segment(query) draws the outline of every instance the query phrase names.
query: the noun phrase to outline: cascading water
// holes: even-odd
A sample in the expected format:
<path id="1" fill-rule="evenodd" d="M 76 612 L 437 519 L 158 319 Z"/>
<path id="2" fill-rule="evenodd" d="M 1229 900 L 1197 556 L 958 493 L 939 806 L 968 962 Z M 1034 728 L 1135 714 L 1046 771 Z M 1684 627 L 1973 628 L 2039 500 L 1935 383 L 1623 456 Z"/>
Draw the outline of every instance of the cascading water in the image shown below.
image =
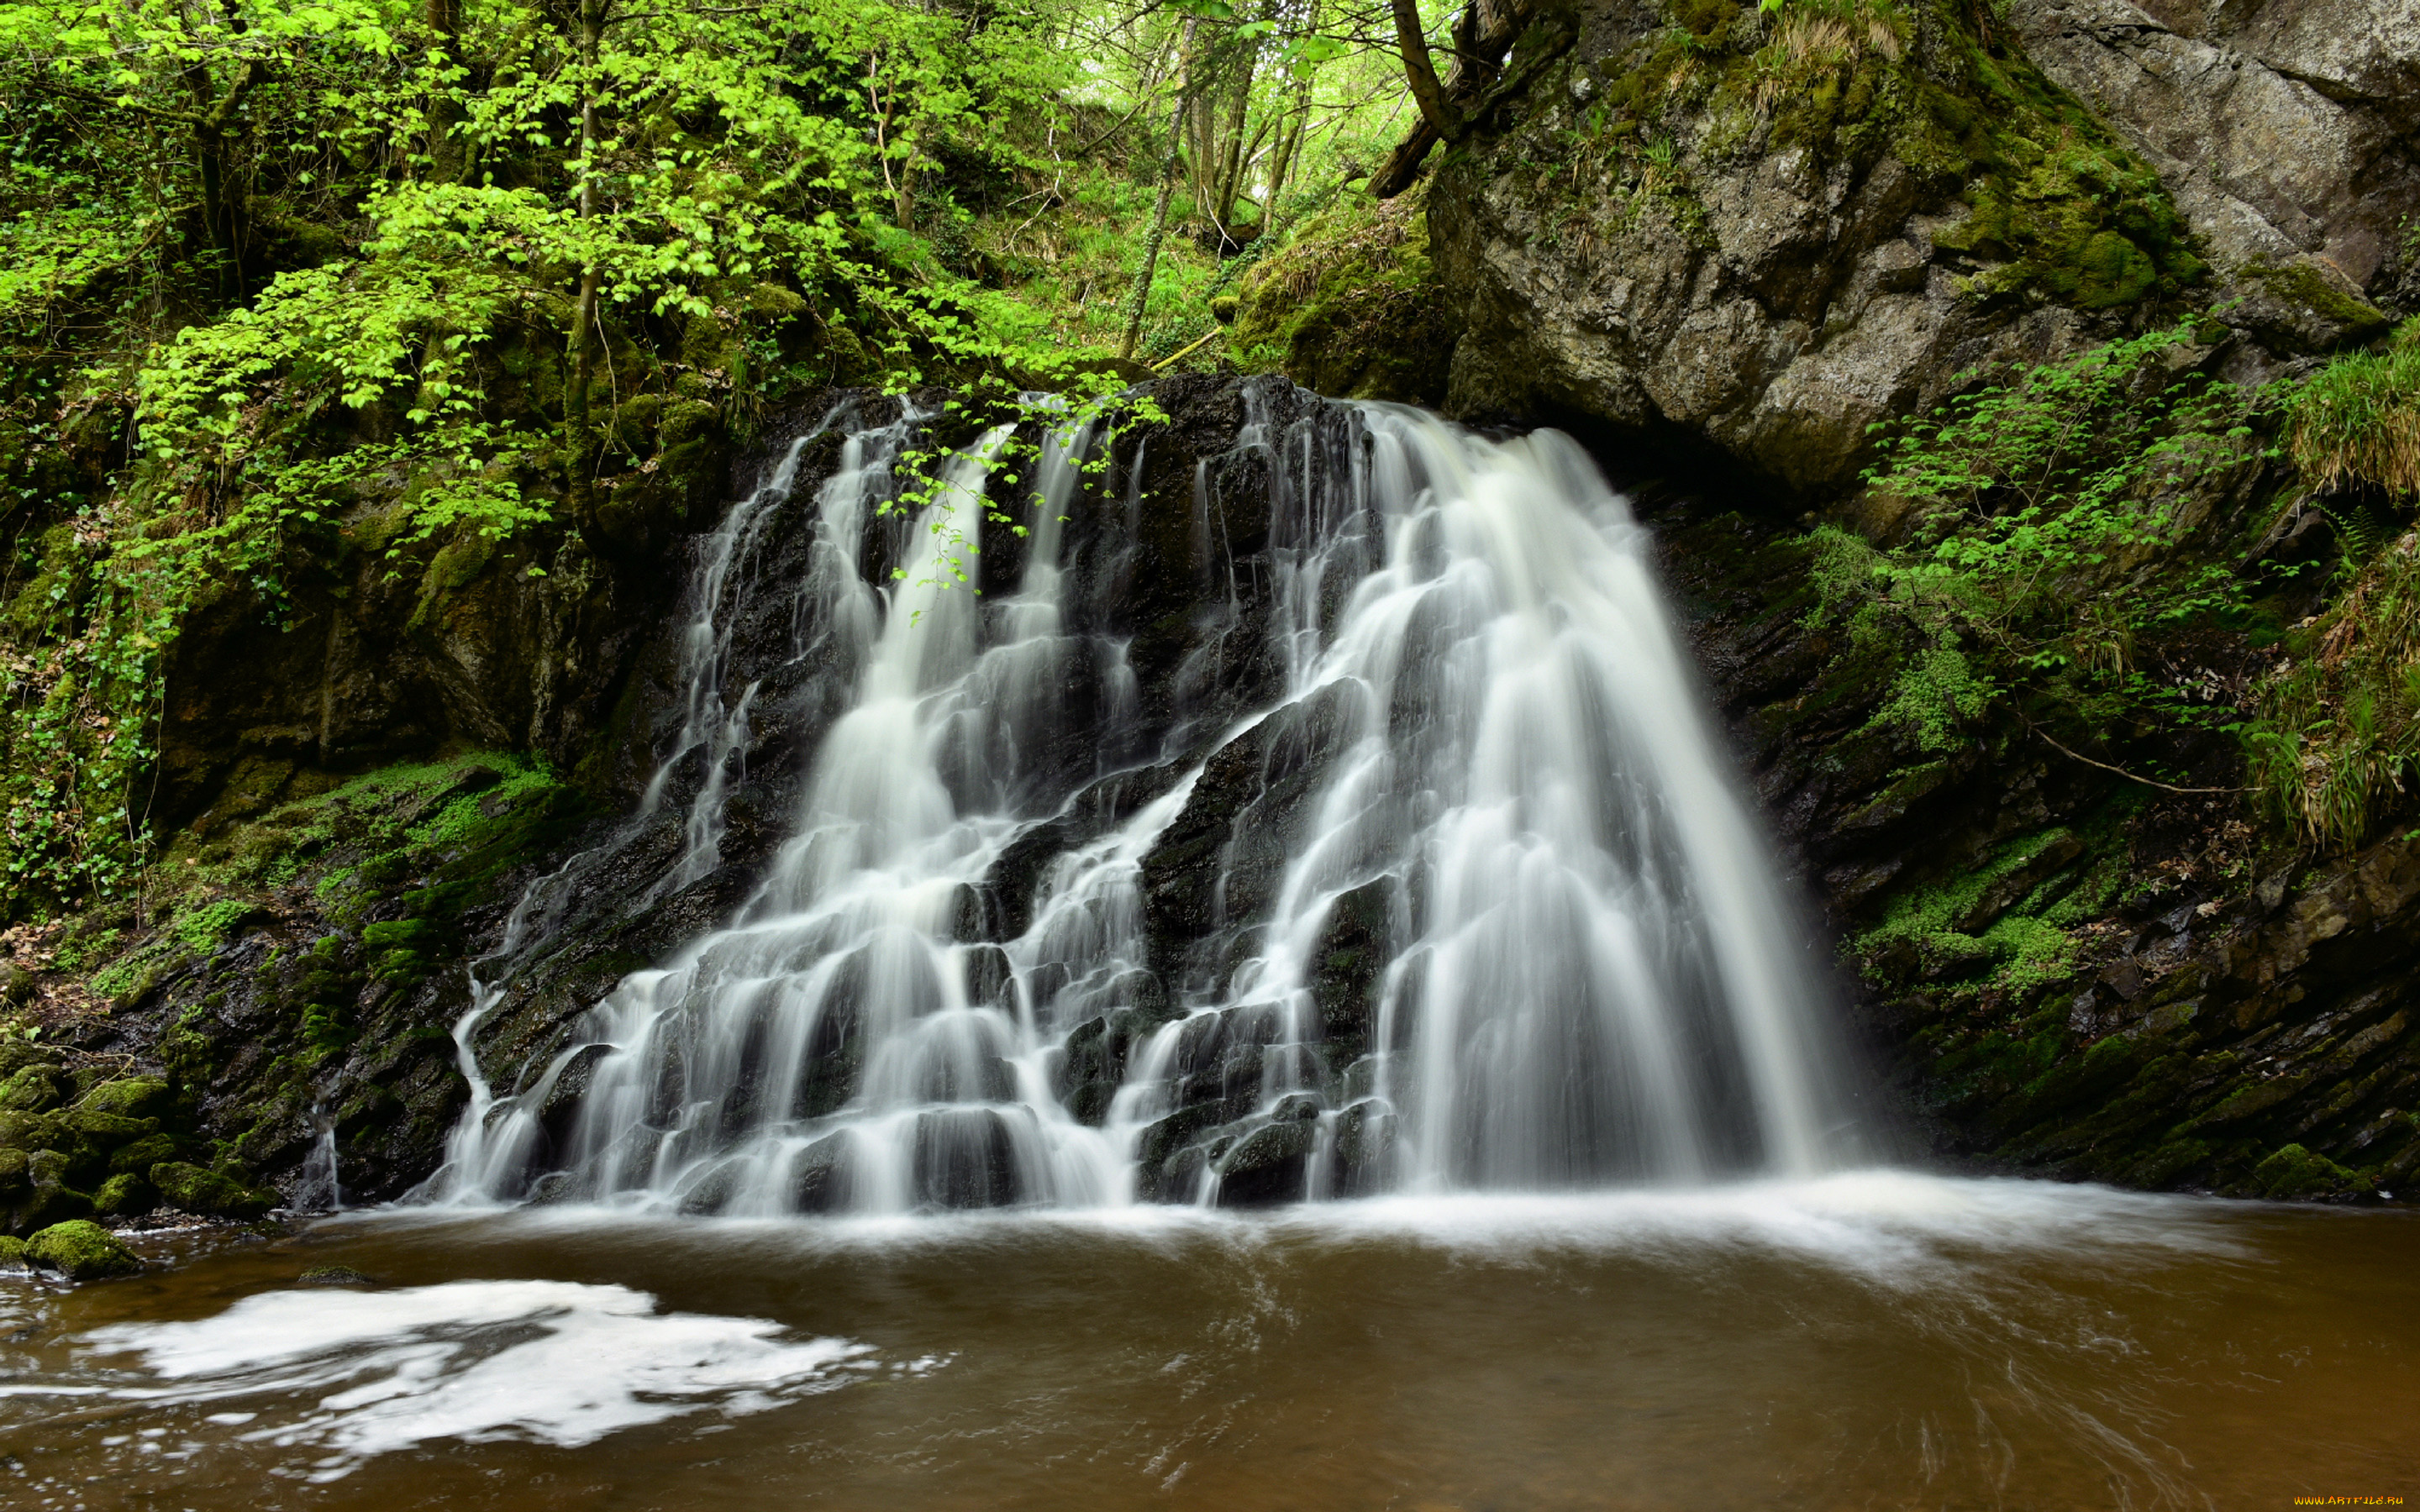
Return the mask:
<path id="1" fill-rule="evenodd" d="M 757 685 L 729 671 L 729 621 L 748 594 L 795 594 L 799 634 L 831 642 L 846 706 L 815 740 L 789 839 L 729 921 L 620 981 L 509 1096 L 489 1096 L 472 1048 L 553 880 L 532 889 L 458 1037 L 476 1091 L 436 1191 L 471 1200 L 587 1197 L 732 1214 L 1169 1200 L 1260 1201 L 1393 1189 L 1550 1188 L 1819 1167 L 1838 1156 L 1839 1103 L 1793 927 L 1748 818 L 1730 793 L 1628 511 L 1574 443 L 1551 432 L 1495 442 L 1392 406 L 1323 406 L 1283 424 L 1251 390 L 1236 454 L 1260 459 L 1269 519 L 1263 623 L 1229 602 L 1217 646 L 1264 634 L 1284 693 L 1241 720 L 1146 714 L 1120 637 L 1078 596 L 1064 521 L 1106 451 L 1094 427 L 1062 416 L 1036 426 L 1037 467 L 1021 501 L 985 502 L 1015 430 L 1001 425 L 956 454 L 916 515 L 892 587 L 868 582 L 861 545 L 897 497 L 891 465 L 922 416 L 856 432 L 818 495 L 809 582 L 754 583 L 742 566 L 791 488 L 799 445 L 705 544 L 685 633 L 683 726 L 644 804 L 661 807 L 675 764 L 704 760 L 675 860 L 651 897 L 697 882 L 719 864 L 726 775 L 746 752 Z M 1201 833 L 1216 840 L 1209 924 L 1181 949 L 1153 936 L 1155 899 Z M 1028 529 L 1013 594 L 981 599 L 955 579 L 987 509 L 1023 505 Z M 1197 534 L 1216 560 L 1207 465 L 1196 479 Z"/>

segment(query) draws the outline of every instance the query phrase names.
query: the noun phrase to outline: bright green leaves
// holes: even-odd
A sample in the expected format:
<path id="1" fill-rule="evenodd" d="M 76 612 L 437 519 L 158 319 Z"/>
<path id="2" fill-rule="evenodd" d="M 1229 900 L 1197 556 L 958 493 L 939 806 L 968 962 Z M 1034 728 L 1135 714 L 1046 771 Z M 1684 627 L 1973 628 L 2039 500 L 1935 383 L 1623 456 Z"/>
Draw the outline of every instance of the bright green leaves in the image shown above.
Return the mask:
<path id="1" fill-rule="evenodd" d="M 2261 721 L 2251 737 L 2256 776 L 2270 811 L 2312 839 L 2350 846 L 2366 839 L 2387 814 L 2403 809 L 2420 773 L 2420 537 L 2409 532 L 2402 510 L 2420 490 L 2420 322 L 2407 322 L 2384 351 L 2347 353 L 2305 379 L 2288 402 L 2292 455 L 2318 494 L 2306 503 L 2324 514 L 2335 538 L 2343 587 L 2339 597 L 2284 636 L 2285 663 L 2261 690 Z"/>
<path id="2" fill-rule="evenodd" d="M 2141 673 L 2140 643 L 2179 625 L 2241 616 L 2246 587 L 2229 569 L 2195 562 L 2182 548 L 2189 538 L 2232 532 L 2238 522 L 2210 517 L 2212 484 L 2259 457 L 2244 395 L 2229 384 L 2167 378 L 2197 339 L 2190 323 L 2024 370 L 1894 427 L 1876 441 L 1882 459 L 1865 475 L 1870 498 L 1898 517 L 1901 544 L 1885 550 L 1830 530 L 1819 538 L 1817 618 L 1838 620 L 1868 645 L 1902 634 L 1910 645 L 1879 718 L 1907 730 L 1922 748 L 1940 751 L 1963 744 L 1986 710 L 2016 692 L 2041 716 L 2079 718 L 2090 727 L 2239 728 L 2244 716 L 2231 703 Z"/>

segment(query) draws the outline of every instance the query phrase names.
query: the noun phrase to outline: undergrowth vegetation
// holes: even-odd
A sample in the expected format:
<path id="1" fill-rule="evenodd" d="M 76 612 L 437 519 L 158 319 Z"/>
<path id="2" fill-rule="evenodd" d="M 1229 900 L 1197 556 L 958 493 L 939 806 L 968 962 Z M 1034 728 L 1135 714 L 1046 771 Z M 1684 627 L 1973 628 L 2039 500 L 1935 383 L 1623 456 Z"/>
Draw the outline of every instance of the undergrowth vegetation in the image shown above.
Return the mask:
<path id="1" fill-rule="evenodd" d="M 165 665 L 194 613 L 234 596 L 282 624 L 302 579 L 365 550 L 411 576 L 448 551 L 543 576 L 572 548 L 611 555 L 721 489 L 724 460 L 770 413 L 829 384 L 950 385 L 974 409 L 1038 389 L 1106 393 L 1137 373 L 1112 358 L 1120 305 L 1145 266 L 1134 227 L 1171 172 L 1184 191 L 1142 310 L 1141 358 L 1218 357 L 1211 305 L 1285 229 L 1342 195 L 1402 108 L 1378 6 L 1335 0 L 1241 8 L 1212 0 L 1132 10 L 1077 0 L 1007 6 L 791 0 L 738 8 L 478 0 L 88 6 L 77 0 L 6 0 L 0 22 L 0 913 L 21 918 L 135 894 L 161 845 L 151 811 Z"/>
<path id="2" fill-rule="evenodd" d="M 2312 376 L 2291 397 L 2291 453 L 2338 538 L 2340 591 L 2330 604 L 2293 627 L 2284 641 L 2285 658 L 2260 690 L 2260 721 L 2252 737 L 2255 779 L 2268 812 L 2315 840 L 2350 846 L 2366 840 L 2379 825 L 2399 816 L 2420 773 L 2420 537 L 2407 529 L 2420 496 L 2420 320 L 2403 325 L 2385 350 L 2342 356 Z"/>
<path id="3" fill-rule="evenodd" d="M 1869 730 L 1892 733 L 1915 762 L 1899 785 L 1925 792 L 1952 763 L 1985 749 L 1995 767 L 2080 764 L 2121 779 L 2086 817 L 1998 840 L 1949 875 L 1888 890 L 1848 949 L 1870 981 L 1898 992 L 1927 982 L 1939 1016 L 1920 1032 L 1940 1085 L 2005 1092 L 2055 1073 L 2081 973 L 2103 971 L 2129 908 L 2207 917 L 2297 850 L 2351 850 L 2410 824 L 2420 760 L 2420 481 L 2411 471 L 2411 418 L 2420 411 L 2420 321 L 2382 344 L 2249 393 L 2209 374 L 2216 332 L 2190 321 L 1993 378 L 1883 435 L 1861 507 L 1862 531 L 1820 527 L 1810 540 L 1815 603 L 1807 623 L 1838 635 L 1843 658 L 1885 671 Z M 2141 815 L 2155 802 L 2196 834 L 2172 836 L 2156 860 L 2134 854 Z"/>
<path id="4" fill-rule="evenodd" d="M 1837 527 L 1818 532 L 1818 620 L 1840 623 L 1854 644 L 1905 646 L 1880 718 L 1905 728 L 1923 750 L 1947 750 L 1966 741 L 1978 720 L 2006 709 L 2071 733 L 2236 732 L 2241 718 L 2203 683 L 2147 665 L 2146 649 L 2200 623 L 2241 627 L 2250 616 L 2252 589 L 2222 549 L 2245 529 L 2243 487 L 2263 471 L 2275 422 L 2259 397 L 2190 371 L 2199 336 L 2190 321 L 1985 383 L 1883 434 L 1866 485 L 1891 510 L 1900 540 L 1887 548 Z"/>

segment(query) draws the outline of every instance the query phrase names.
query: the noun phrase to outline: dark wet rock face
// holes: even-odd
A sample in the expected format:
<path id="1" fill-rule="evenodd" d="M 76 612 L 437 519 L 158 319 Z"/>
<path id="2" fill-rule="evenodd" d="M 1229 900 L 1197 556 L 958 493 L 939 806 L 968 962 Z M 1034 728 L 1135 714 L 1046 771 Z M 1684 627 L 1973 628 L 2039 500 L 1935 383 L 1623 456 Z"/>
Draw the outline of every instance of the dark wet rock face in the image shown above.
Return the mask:
<path id="1" fill-rule="evenodd" d="M 2152 802 L 2014 738 L 1945 756 L 1917 751 L 1871 719 L 1885 682 L 1808 620 L 1807 543 L 1768 520 L 1670 503 L 1649 513 L 1721 717 L 1735 733 L 1750 786 L 1830 928 L 1808 941 L 1807 972 L 1829 973 L 1831 942 L 1852 947 L 1859 1029 L 1941 1149 L 2014 1165 L 2148 1184 L 2308 1196 L 2393 1188 L 2420 1178 L 2420 1030 L 2404 1008 L 2420 969 L 2420 870 L 2400 841 L 2227 887 L 2176 887 L 2122 900 L 2093 890 L 2110 860 L 2168 856 L 2216 810 Z M 451 1032 L 472 1002 L 467 961 L 516 947 L 467 1047 L 500 1096 L 523 1095 L 536 1120 L 512 1194 L 540 1203 L 597 1197 L 593 1175 L 556 1168 L 580 1139 L 605 1053 L 581 1040 L 581 1022 L 621 983 L 736 918 L 770 877 L 812 783 L 814 748 L 847 706 L 862 647 L 782 593 L 737 594 L 723 686 L 754 690 L 724 764 L 674 762 L 649 810 L 646 779 L 686 728 L 679 592 L 656 586 L 601 721 L 560 760 L 587 788 L 481 756 L 294 820 L 240 820 L 343 860 L 344 887 L 308 885 L 123 979 L 118 1011 L 66 1050 L 0 1049 L 0 1201 L 16 1234 L 162 1207 L 242 1218 L 310 1192 L 312 1162 L 330 1147 L 349 1201 L 399 1196 L 436 1169 L 468 1096 Z M 1062 887 L 1060 862 L 1193 780 L 1139 865 L 1142 947 L 1045 1068 L 1047 1089 L 1080 1124 L 1101 1129 L 1156 1032 L 1193 1004 L 1221 1000 L 1256 938 L 1341 738 L 1334 689 L 1252 719 L 1286 684 L 1285 645 L 1270 624 L 1280 573 L 1323 507 L 1271 467 L 1266 436 L 1305 421 L 1316 445 L 1347 445 L 1311 398 L 1282 384 L 1173 379 L 1157 390 L 1171 422 L 1128 435 L 1067 505 L 1064 611 L 1070 641 L 1045 748 L 1019 762 L 1035 826 L 945 904 L 970 1004 L 1015 1012 L 1018 983 L 1006 954 Z M 1164 1042 L 1163 1100 L 1137 1132 L 1137 1195 L 1246 1206 L 1377 1191 L 1397 1148 L 1397 1117 L 1370 1084 L 1384 972 L 1416 901 L 1385 877 L 1330 899 L 1311 943 L 1303 1023 L 1256 1004 L 1195 1014 Z M 1020 1177 L 1014 1116 L 972 1107 L 919 1117 L 905 1171 L 874 1173 L 840 1134 L 801 1140 L 772 1185 L 735 1163 L 705 1172 L 679 1198 L 691 1213 L 845 1210 L 876 1173 L 931 1207 L 997 1207 L 1038 1200 Z M 832 1114 L 864 1086 L 870 960 L 839 959 L 797 1083 L 776 1081 L 770 1032 L 750 1036 L 716 1128 Z M 842 454 L 826 437 L 800 451 L 795 485 L 733 557 L 735 580 L 798 583 L 815 572 L 814 499 Z M 2063 906 L 2081 977 L 2056 999 L 2009 997 L 1991 974 L 2009 933 Z M 654 1069 L 644 1123 L 614 1158 L 646 1170 L 710 1071 L 672 1051 Z M 1005 1096 L 998 1057 L 956 1069 L 932 1097 Z M 1006 534 L 982 564 L 991 604 L 1013 593 L 1021 548 Z M 900 560 L 900 522 L 872 518 L 858 547 L 876 566 Z M 704 851 L 683 816 L 719 782 L 721 824 Z M 241 704 L 246 675 L 282 676 L 274 659 L 218 669 Z M 1933 899 L 1924 930 L 1886 928 L 1914 898 Z M 1316 1088 L 1271 1103 L 1266 1087 Z"/>
<path id="2" fill-rule="evenodd" d="M 2405 1191 L 2420 1178 L 2420 1026 L 2409 1006 L 2420 993 L 2420 846 L 2400 834 L 2347 856 L 2274 856 L 2263 870 L 2243 870 L 2249 830 L 2239 796 L 2157 795 L 2071 760 L 2016 730 L 1936 757 L 1873 717 L 1887 683 L 1829 630 L 1808 629 L 1806 537 L 1738 515 L 1680 507 L 1661 518 L 1664 565 L 1686 609 L 1717 707 L 1737 733 L 1751 782 L 1823 915 L 1869 1054 L 1888 1073 L 1932 1149 L 1995 1165 L 2146 1187 L 2285 1197 L 2351 1197 Z M 2056 943 L 2033 959 L 2015 949 L 2020 939 Z"/>
<path id="3" fill-rule="evenodd" d="M 864 647 L 844 617 L 819 618 L 794 589 L 818 573 L 818 502 L 850 432 L 889 423 L 897 401 L 847 398 L 793 415 L 737 473 L 752 486 L 820 417 L 832 423 L 796 450 L 794 480 L 729 550 L 719 613 L 724 689 L 749 689 L 738 739 L 717 766 L 704 745 L 657 774 L 690 725 L 684 640 L 713 533 L 666 536 L 655 552 L 588 558 L 566 544 L 541 578 L 518 557 L 467 563 L 414 602 L 389 585 L 306 595 L 283 629 L 234 607 L 181 642 L 183 702 L 171 710 L 169 792 L 196 817 L 180 844 L 295 883 L 199 945 L 159 944 L 124 980 L 120 1013 L 89 1026 L 65 1059 L 39 1056 L 0 1074 L 0 1119 L 22 1114 L 37 1125 L 0 1128 L 0 1194 L 14 1230 L 166 1203 L 186 1211 L 253 1214 L 273 1201 L 250 1183 L 265 1174 L 297 1203 L 327 1199 L 308 1172 L 331 1140 L 347 1200 L 396 1196 L 435 1170 L 468 1095 L 450 1034 L 471 1001 L 466 962 L 517 941 L 509 980 L 470 1043 L 500 1095 L 534 1090 L 541 1105 L 536 1167 L 572 1138 L 600 1051 L 569 1054 L 575 1026 L 623 980 L 729 920 L 755 893 L 795 825 L 819 742 L 850 702 Z M 953 903 L 974 999 L 1005 1004 L 1013 989 L 999 945 L 1029 925 L 1052 858 L 1131 818 L 1283 687 L 1284 664 L 1269 630 L 1270 553 L 1306 530 L 1270 446 L 1319 403 L 1286 384 L 1169 378 L 1153 389 L 1169 419 L 1125 435 L 1069 502 L 1061 556 L 1069 645 L 1050 721 L 1015 764 L 1037 788 L 997 799 L 1055 816 Z M 1097 1031 L 1075 1043 L 1058 1074 L 1079 1118 L 1104 1119 L 1136 1037 L 1174 1011 L 1160 976 L 1138 970 Z M 1273 887 L 1292 812 L 1316 776 L 1318 731 L 1269 731 L 1220 768 L 1284 790 L 1256 810 L 1244 887 Z M 1007 1127 L 923 1130 L 912 1181 L 931 1203 L 980 1206 L 1026 1200 L 1006 1174 Z M 863 1071 L 845 961 L 833 1011 L 821 1020 L 789 1116 L 815 1119 L 852 1098 Z M 1157 907 L 1172 968 L 1211 971 L 1231 918 L 1194 877 Z M 440 744 L 535 748 L 551 765 L 502 757 L 354 779 L 344 774 Z M 813 1148 L 793 1164 L 798 1207 L 842 1203 L 853 1179 L 844 1149 Z M 884 583 L 911 544 L 909 518 L 897 511 L 865 520 L 855 567 Z M 143 1089 L 79 1102 L 78 1057 L 131 1056 L 160 1072 Z M 979 572 L 987 595 L 1013 594 L 1028 547 L 1022 535 L 986 524 Z M 974 431 L 939 422 L 915 428 L 915 444 L 944 456 Z M 710 784 L 723 794 L 704 848 L 687 818 Z M 675 1056 L 653 1095 L 669 1111 L 689 1093 Z M 687 1197 L 695 1211 L 722 1211 L 733 1189 L 709 1180 Z M 761 1083 L 746 1079 L 726 1124 L 758 1117 Z M 1235 815 L 1196 815 L 1207 856 Z M 551 1178 L 538 1200 L 594 1195 Z M 233 1154 L 194 1164 L 218 1140 Z"/>

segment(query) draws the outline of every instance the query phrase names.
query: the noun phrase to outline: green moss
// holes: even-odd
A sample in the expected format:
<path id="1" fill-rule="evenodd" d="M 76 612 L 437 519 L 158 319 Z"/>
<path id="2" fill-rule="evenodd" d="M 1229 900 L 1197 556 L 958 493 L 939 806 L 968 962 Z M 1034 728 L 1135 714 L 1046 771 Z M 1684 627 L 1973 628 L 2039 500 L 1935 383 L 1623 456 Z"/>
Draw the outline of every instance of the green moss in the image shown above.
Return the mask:
<path id="1" fill-rule="evenodd" d="M 171 933 L 190 947 L 200 951 L 210 951 L 239 933 L 243 925 L 267 917 L 258 904 L 245 900 L 228 899 L 211 903 L 178 916 L 170 927 Z"/>
<path id="2" fill-rule="evenodd" d="M 30 580 L 9 600 L 7 611 L 8 621 L 21 638 L 29 640 L 38 636 L 69 594 L 71 584 L 83 563 L 84 553 L 71 522 L 54 525 L 41 535 L 39 548 L 39 567 Z"/>
<path id="3" fill-rule="evenodd" d="M 1986 955 L 1997 964 L 1994 984 L 2013 993 L 2023 994 L 2038 986 L 2064 980 L 2073 972 L 2075 943 L 2068 932 L 2040 918 L 2012 913 L 1994 923 L 1979 939 Z"/>
<path id="4" fill-rule="evenodd" d="M 34 1264 L 61 1273 L 72 1280 L 85 1281 L 139 1273 L 144 1268 L 140 1259 L 102 1227 L 87 1220 L 77 1219 L 53 1225 L 34 1234 L 25 1245 L 25 1257 Z"/>
<path id="5" fill-rule="evenodd" d="M 26 1259 L 24 1241 L 10 1235 L 0 1235 L 0 1268 L 14 1269 L 24 1269 L 30 1262 Z"/>
<path id="6" fill-rule="evenodd" d="M 141 1174 L 120 1173 L 106 1180 L 94 1195 L 95 1211 L 103 1216 L 130 1216 L 149 1211 L 156 1203 L 156 1196 Z"/>
<path id="7" fill-rule="evenodd" d="M 315 1053 L 315 1059 L 341 1051 L 358 1038 L 358 1032 L 346 1024 L 341 1007 L 324 1002 L 305 1005 L 301 1019 L 302 1041 Z M 404 980 L 417 980 L 415 976 Z"/>
<path id="8" fill-rule="evenodd" d="M 2288 1144 L 2271 1154 L 2252 1170 L 2247 1185 L 2249 1190 L 2268 1198 L 2289 1198 L 2341 1195 L 2369 1195 L 2376 1185 L 2372 1179 L 2350 1170 L 2298 1144 Z"/>
<path id="9" fill-rule="evenodd" d="M 165 976 L 186 949 L 182 940 L 172 933 L 158 936 L 133 949 L 90 978 L 87 984 L 90 992 L 123 1006 L 140 999 Z"/>
<path id="10" fill-rule="evenodd" d="M 252 1187 L 221 1174 L 183 1162 L 162 1162 L 148 1172 L 151 1183 L 169 1205 L 188 1212 L 247 1219 L 262 1217 L 279 1204 L 276 1193 Z"/>
<path id="11" fill-rule="evenodd" d="M 1934 191 L 1962 200 L 1971 213 L 1934 238 L 1941 249 L 1970 254 L 1978 264 L 1967 285 L 1978 298 L 2052 298 L 2095 310 L 2173 297 L 2205 278 L 2186 226 L 2157 177 L 2077 101 L 2015 54 L 1996 58 L 1978 43 L 1966 12 L 1932 0 L 1866 0 L 1846 4 L 1792 4 L 1773 19 L 1749 22 L 1723 0 L 1667 0 L 1674 23 L 1597 68 L 1609 73 L 1598 98 L 1565 133 L 1571 150 L 1595 154 L 1638 205 L 1645 194 L 1675 193 L 1685 221 L 1686 175 L 1648 150 L 1657 138 L 1694 137 L 1699 162 L 1802 149 L 1823 169 L 1844 163 L 1866 172 L 1885 156 L 1898 159 Z M 1540 184 L 1562 181 L 1585 203 L 1602 206 L 1610 198 L 1596 179 L 1541 159 Z"/>
<path id="12" fill-rule="evenodd" d="M 157 1077 L 133 1077 L 110 1080 L 97 1085 L 78 1101 L 81 1108 L 132 1119 L 154 1119 L 167 1116 L 175 1101 L 168 1082 Z"/>
<path id="13" fill-rule="evenodd" d="M 296 1278 L 301 1285 L 331 1287 L 368 1286 L 377 1284 L 372 1277 L 353 1268 L 337 1265 L 325 1265 L 306 1268 Z"/>
<path id="14" fill-rule="evenodd" d="M 89 1218 L 95 1209 L 89 1196 L 54 1179 L 54 1179 L 32 1180 L 30 1196 L 16 1205 L 16 1222 L 21 1228 L 31 1231 L 65 1222 Z"/>
<path id="15" fill-rule="evenodd" d="M 427 919 L 412 918 L 367 925 L 362 932 L 363 943 L 375 950 L 403 948 L 427 941 L 436 933 L 436 927 Z"/>
<path id="16" fill-rule="evenodd" d="M 110 1170 L 118 1174 L 147 1172 L 153 1165 L 175 1158 L 178 1150 L 178 1141 L 173 1134 L 163 1132 L 149 1134 L 128 1144 L 113 1152 L 109 1161 Z"/>
<path id="17" fill-rule="evenodd" d="M 2288 301 L 2310 309 L 2331 324 L 2343 328 L 2356 340 L 2381 333 L 2394 322 L 2385 312 L 2343 291 L 2305 263 L 2290 262 L 2283 264 L 2257 264 L 2244 270 L 2246 275 L 2263 284 L 2271 293 Z"/>
<path id="18" fill-rule="evenodd" d="M 0 1084 L 0 1110 L 26 1113 L 40 1113 L 57 1106 L 65 1099 L 65 1082 L 56 1067 L 44 1064 L 23 1066 Z"/>
<path id="19" fill-rule="evenodd" d="M 1408 400 L 1441 397 L 1447 363 L 1457 332 L 1435 286 L 1428 241 L 1424 192 L 1417 190 L 1389 202 L 1348 204 L 1304 224 L 1282 250 L 1264 260 L 1246 276 L 1239 291 L 1229 345 L 1246 365 L 1280 366 L 1297 382 L 1329 395 Z"/>
<path id="20" fill-rule="evenodd" d="M 2045 918 L 2005 914 L 1978 938 L 1965 933 L 1971 916 L 1995 887 L 2032 866 L 2053 848 L 2074 841 L 2070 830 L 2056 828 L 2016 839 L 1997 848 L 1978 865 L 1946 883 L 1904 889 L 1890 898 L 1883 921 L 1853 939 L 1851 948 L 1868 963 L 1868 975 L 1893 975 L 1881 964 L 1896 957 L 1903 962 L 1912 949 L 1916 960 L 1909 964 L 1932 971 L 1951 962 L 1990 960 L 2009 974 L 2000 986 L 2049 979 L 2054 964 L 2065 963 L 2069 947 L 2065 931 Z M 2033 903 L 2045 888 L 2038 886 L 2025 900 Z"/>
<path id="21" fill-rule="evenodd" d="M 75 1134 L 85 1135 L 100 1148 L 116 1148 L 150 1135 L 158 1131 L 160 1120 L 154 1118 L 134 1119 L 79 1106 L 59 1116 L 62 1126 Z"/>

